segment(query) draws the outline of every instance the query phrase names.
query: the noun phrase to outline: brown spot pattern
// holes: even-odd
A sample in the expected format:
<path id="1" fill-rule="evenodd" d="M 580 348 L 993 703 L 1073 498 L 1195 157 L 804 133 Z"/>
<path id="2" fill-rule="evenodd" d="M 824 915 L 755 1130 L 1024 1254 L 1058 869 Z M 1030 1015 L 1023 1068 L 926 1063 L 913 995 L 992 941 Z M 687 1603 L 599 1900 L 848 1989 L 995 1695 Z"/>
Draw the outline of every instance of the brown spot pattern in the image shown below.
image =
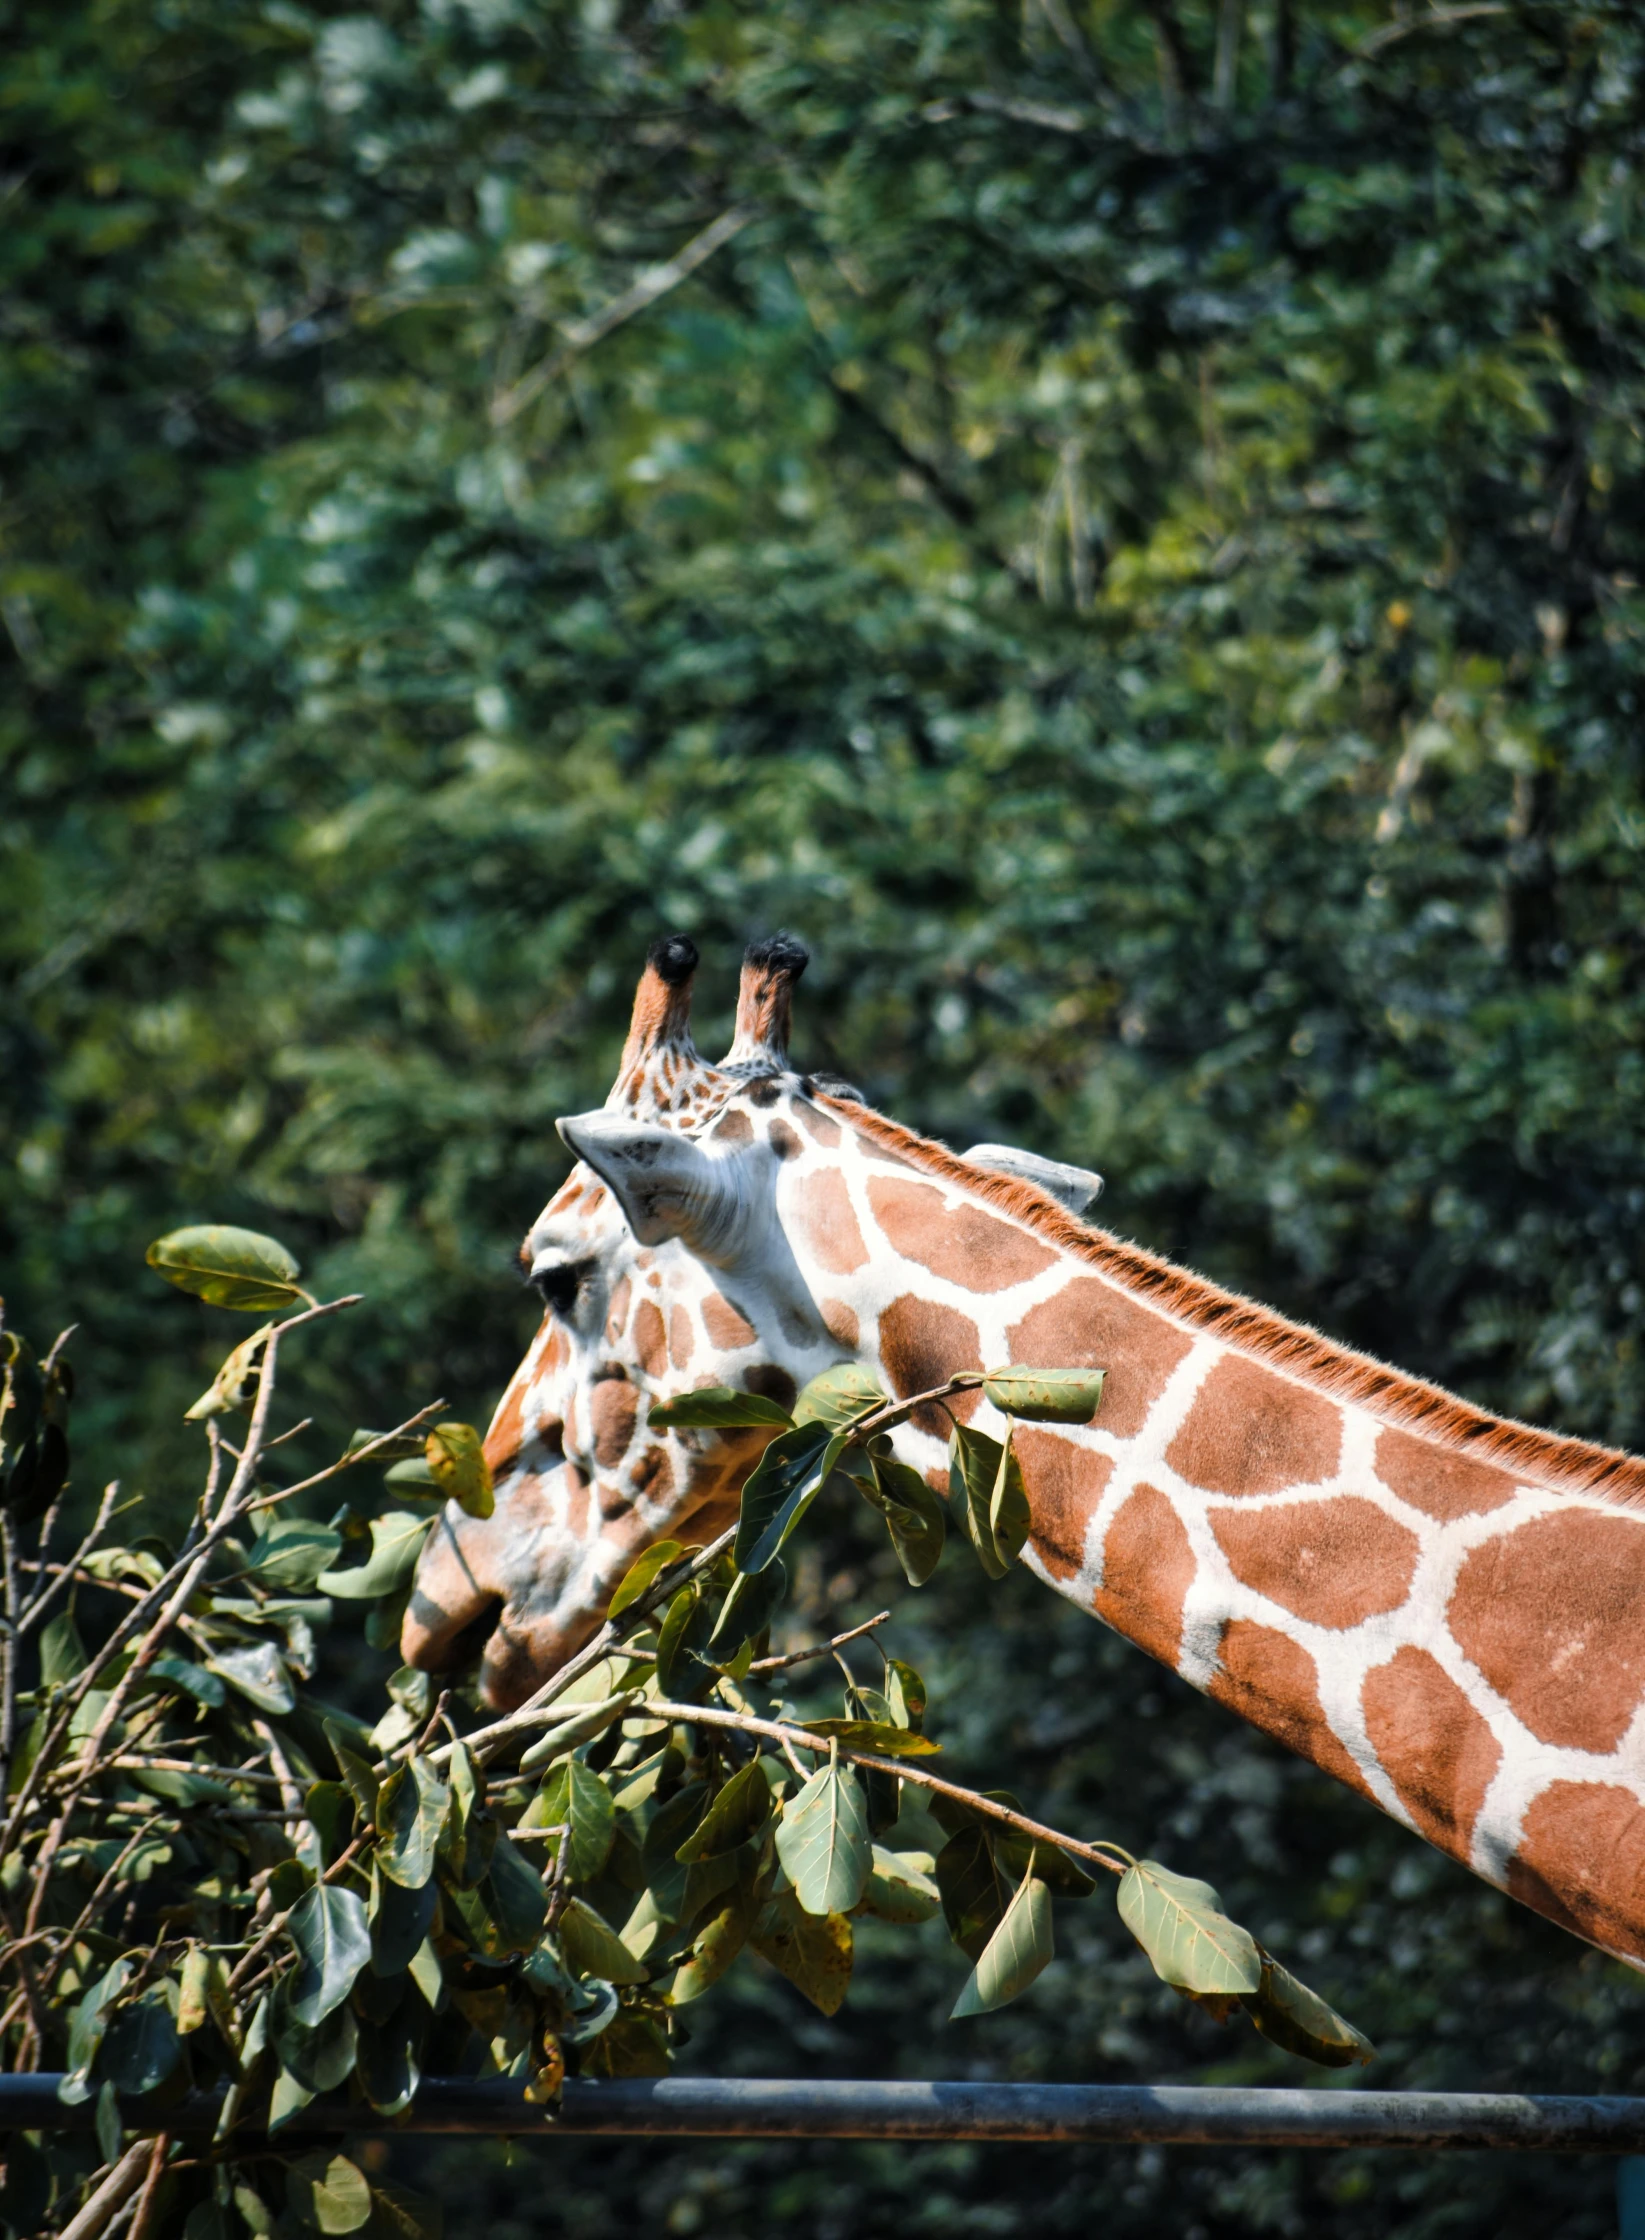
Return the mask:
<path id="1" fill-rule="evenodd" d="M 595 1491 L 600 1516 L 607 1523 L 632 1511 L 633 1499 L 625 1486 L 616 1479 L 601 1477 L 595 1480 Z"/>
<path id="2" fill-rule="evenodd" d="M 632 1295 L 632 1285 L 629 1277 L 625 1274 L 619 1281 L 612 1294 L 605 1329 L 607 1341 L 614 1345 L 620 1341 L 626 1328 Z"/>
<path id="3" fill-rule="evenodd" d="M 1167 1453 L 1168 1464 L 1184 1480 L 1207 1491 L 1228 1495 L 1257 1495 L 1320 1482 L 1336 1473 L 1341 1447 L 1341 1408 L 1231 1352 L 1215 1362 Z"/>
<path id="4" fill-rule="evenodd" d="M 642 1451 L 631 1471 L 631 1482 L 636 1494 L 654 1502 L 664 1499 L 672 1489 L 673 1476 L 668 1454 L 662 1446 L 652 1445 Z"/>
<path id="5" fill-rule="evenodd" d="M 723 1351 L 737 1350 L 754 1342 L 755 1332 L 751 1325 L 718 1291 L 709 1291 L 702 1302 L 703 1320 L 709 1336 L 714 1345 Z"/>
<path id="6" fill-rule="evenodd" d="M 620 1463 L 632 1440 L 638 1412 L 639 1395 L 632 1383 L 606 1378 L 593 1385 L 590 1400 L 594 1458 L 604 1468 Z"/>
<path id="7" fill-rule="evenodd" d="M 1020 1462 L 1029 1499 L 1031 1541 L 1045 1568 L 1057 1579 L 1073 1577 L 1084 1564 L 1088 1522 L 1113 1471 L 1111 1459 L 1063 1437 L 1024 1425 L 1017 1428 L 1013 1442 Z"/>
<path id="8" fill-rule="evenodd" d="M 801 1232 L 821 1266 L 835 1274 L 852 1273 L 866 1263 L 868 1255 L 843 1176 L 835 1168 L 822 1168 L 802 1178 L 798 1191 L 798 1215 Z"/>
<path id="9" fill-rule="evenodd" d="M 1367 1673 L 1361 1696 L 1368 1737 L 1380 1763 L 1421 1833 L 1441 1848 L 1466 1861 L 1474 1824 L 1503 1754 L 1489 1727 L 1432 1655 L 1407 1644 L 1388 1662 Z"/>
<path id="10" fill-rule="evenodd" d="M 1259 1510 L 1212 1509 L 1209 1514 L 1212 1529 L 1237 1579 L 1306 1621 L 1334 1629 L 1349 1629 L 1372 1615 L 1396 1609 L 1408 1594 L 1419 1551 L 1417 1537 L 1368 1500 L 1353 1496 L 1337 1496 Z"/>
<path id="11" fill-rule="evenodd" d="M 836 1343 L 854 1351 L 859 1344 L 860 1332 L 859 1319 L 855 1311 L 846 1303 L 832 1298 L 824 1298 L 819 1305 L 819 1311 L 825 1328 Z"/>
<path id="12" fill-rule="evenodd" d="M 1447 1615 L 1457 1643 L 1532 1733 L 1545 1742 L 1603 1752 L 1613 1748 L 1628 1727 L 1645 1685 L 1645 1627 L 1640 1618 L 1645 1583 L 1645 1521 L 1578 1506 L 1534 1520 L 1474 1549 L 1463 1562 Z"/>
<path id="13" fill-rule="evenodd" d="M 798 1136 L 785 1120 L 779 1116 L 771 1121 L 768 1131 L 768 1140 L 779 1158 L 786 1160 L 802 1154 L 803 1146 Z"/>
<path id="14" fill-rule="evenodd" d="M 738 1109 L 733 1108 L 725 1112 L 710 1132 L 712 1139 L 732 1144 L 752 1143 L 753 1137 L 752 1124 L 745 1113 Z"/>
<path id="15" fill-rule="evenodd" d="M 941 1192 L 929 1185 L 870 1176 L 867 1187 L 873 1216 L 893 1249 L 943 1278 L 976 1293 L 994 1293 L 1028 1280 L 1054 1264 L 1056 1255 L 1050 1248 L 1016 1226 L 964 1201 L 949 1209 Z"/>
<path id="16" fill-rule="evenodd" d="M 879 1348 L 881 1361 L 896 1393 L 902 1397 L 937 1386 L 959 1370 L 982 1368 L 978 1330 L 970 1318 L 946 1306 L 907 1292 L 891 1302 L 879 1317 Z M 946 1437 L 949 1427 L 943 1408 L 932 1404 L 917 1411 L 910 1420 L 937 1437 Z M 964 1420 L 974 1409 L 978 1396 L 972 1392 L 955 1398 L 954 1411 Z"/>
<path id="17" fill-rule="evenodd" d="M 802 1128 L 823 1148 L 832 1148 L 838 1144 L 841 1132 L 838 1124 L 828 1115 L 809 1103 L 796 1100 L 792 1108 Z"/>
<path id="18" fill-rule="evenodd" d="M 1192 1342 L 1163 1316 L 1131 1300 L 1113 1286 L 1097 1278 L 1079 1277 L 1067 1283 L 1056 1295 L 1033 1308 L 1008 1333 L 1009 1359 L 1024 1366 L 1061 1366 L 1105 1369 L 1106 1379 L 1097 1423 L 1119 1439 L 1137 1435 L 1173 1370 L 1189 1351 Z"/>
<path id="19" fill-rule="evenodd" d="M 791 1408 L 797 1396 L 797 1386 L 793 1375 L 778 1365 L 769 1363 L 753 1364 L 743 1372 L 743 1389 L 771 1399 L 784 1408 Z"/>
<path id="20" fill-rule="evenodd" d="M 1187 1533 L 1166 1495 L 1143 1484 L 1123 1503 L 1107 1529 L 1103 1551 L 1103 1584 L 1093 1600 L 1096 1613 L 1154 1657 L 1175 1669 L 1180 1652 L 1184 1600 L 1197 1568 Z"/>
<path id="21" fill-rule="evenodd" d="M 1632 1792 L 1618 1785 L 1553 1781 L 1527 1810 L 1517 1855 L 1508 1865 L 1507 1884 L 1511 1894 L 1565 1927 L 1614 1949 L 1645 1958 L 1645 1809 Z"/>
<path id="22" fill-rule="evenodd" d="M 1375 1472 L 1383 1484 L 1398 1497 L 1440 1521 L 1496 1509 L 1513 1498 L 1514 1480 L 1505 1472 L 1401 1430 L 1389 1428 L 1380 1432 L 1375 1452 Z"/>
<path id="23" fill-rule="evenodd" d="M 1219 1669 L 1209 1685 L 1211 1695 L 1243 1718 L 1360 1793 L 1372 1794 L 1359 1768 L 1327 1722 L 1319 1700 L 1317 1667 L 1306 1647 L 1280 1631 L 1243 1618 L 1226 1624 L 1219 1648 Z"/>
<path id="24" fill-rule="evenodd" d="M 672 1365 L 677 1370 L 683 1371 L 689 1367 L 695 1349 L 695 1338 L 689 1311 L 683 1303 L 676 1303 L 671 1312 L 669 1326 L 669 1349 Z"/>
<path id="25" fill-rule="evenodd" d="M 651 1299 L 642 1299 L 634 1315 L 632 1329 L 632 1341 L 640 1366 L 649 1377 L 661 1377 L 666 1369 L 667 1355 L 665 1328 L 661 1311 Z"/>

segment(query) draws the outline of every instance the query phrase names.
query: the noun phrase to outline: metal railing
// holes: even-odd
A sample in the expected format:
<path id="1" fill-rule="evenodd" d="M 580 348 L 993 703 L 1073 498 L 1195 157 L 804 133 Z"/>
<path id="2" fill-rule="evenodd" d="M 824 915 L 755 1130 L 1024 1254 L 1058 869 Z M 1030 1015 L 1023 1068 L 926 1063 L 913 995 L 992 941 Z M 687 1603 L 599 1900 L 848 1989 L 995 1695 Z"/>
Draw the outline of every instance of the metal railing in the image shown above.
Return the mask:
<path id="1" fill-rule="evenodd" d="M 407 2113 L 391 2119 L 347 2100 L 317 2100 L 282 2128 L 281 2140 L 372 2133 L 527 2136 L 659 2136 L 986 2140 L 1019 2142 L 1345 2148 L 1482 2149 L 1620 2154 L 1645 2154 L 1645 2098 L 1207 2087 L 933 2083 L 812 2079 L 755 2080 L 673 2077 L 664 2080 L 568 2081 L 553 2112 L 526 2102 L 519 2086 L 504 2080 L 427 2079 Z M 0 2077 L 0 2129 L 86 2130 L 95 2123 L 92 2103 L 68 2107 L 57 2098 L 57 2074 Z M 182 2135 L 213 2131 L 223 2102 L 219 2092 L 123 2103 L 127 2126 Z"/>

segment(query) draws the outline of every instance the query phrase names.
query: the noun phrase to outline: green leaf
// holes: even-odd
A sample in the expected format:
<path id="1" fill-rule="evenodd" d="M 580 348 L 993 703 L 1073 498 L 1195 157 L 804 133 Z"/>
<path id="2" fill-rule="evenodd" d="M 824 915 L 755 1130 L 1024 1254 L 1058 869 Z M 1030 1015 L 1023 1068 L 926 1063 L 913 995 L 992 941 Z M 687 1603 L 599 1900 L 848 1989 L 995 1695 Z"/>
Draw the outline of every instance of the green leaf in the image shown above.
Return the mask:
<path id="1" fill-rule="evenodd" d="M 888 1403 L 890 1398 L 871 1370 L 856 1362 L 843 1362 L 824 1371 L 807 1383 L 796 1400 L 792 1418 L 796 1424 L 821 1423 L 833 1431 Z"/>
<path id="2" fill-rule="evenodd" d="M 581 1760 L 573 1757 L 557 1768 L 545 1782 L 520 1822 L 523 1828 L 569 1827 L 567 1871 L 573 1881 L 586 1884 L 599 1876 L 611 1852 L 616 1828 L 616 1807 L 602 1778 Z M 548 1857 L 557 1857 L 562 1839 L 552 1839 L 547 1847 Z"/>
<path id="3" fill-rule="evenodd" d="M 654 1544 L 643 1552 L 628 1569 L 613 1595 L 607 1610 L 608 1619 L 615 1619 L 646 1593 L 660 1574 L 685 1554 L 683 1544 L 671 1539 L 665 1539 Z"/>
<path id="4" fill-rule="evenodd" d="M 641 1690 L 628 1690 L 601 1702 L 581 1707 L 568 1717 L 545 1729 L 520 1758 L 520 1771 L 530 1771 L 595 1738 L 642 1700 Z"/>
<path id="5" fill-rule="evenodd" d="M 365 2176 L 347 2157 L 320 2150 L 295 2160 L 287 2169 L 288 2205 L 293 2216 L 308 2230 L 328 2235 L 343 2234 L 359 2230 L 371 2216 L 371 2190 Z"/>
<path id="6" fill-rule="evenodd" d="M 224 1225 L 201 1225 L 173 1231 L 150 1246 L 146 1255 L 147 1264 L 176 1286 L 212 1304 L 241 1311 L 277 1312 L 306 1300 L 298 1284 L 299 1264 L 281 1244 L 259 1233 Z"/>
<path id="7" fill-rule="evenodd" d="M 859 1902 L 872 1868 L 872 1852 L 866 1798 L 851 1768 L 832 1762 L 819 1768 L 797 1795 L 785 1805 L 776 1838 L 778 1855 L 802 1907 L 810 1914 L 847 1913 Z"/>
<path id="8" fill-rule="evenodd" d="M 285 1930 L 298 1954 L 299 1965 L 291 1981 L 290 2014 L 297 2023 L 312 2030 L 344 2003 L 358 1973 L 369 1963 L 371 1947 L 365 1906 L 354 1892 L 335 1885 L 315 1885 L 299 1901 L 289 1917 Z"/>
<path id="9" fill-rule="evenodd" d="M 989 1372 L 982 1386 L 986 1398 L 1002 1412 L 1024 1420 L 1082 1424 L 1090 1422 L 1098 1410 L 1103 1390 L 1105 1371 L 1081 1369 L 1032 1369 L 1012 1367 Z"/>
<path id="10" fill-rule="evenodd" d="M 1285 2050 L 1327 2067 L 1343 2067 L 1375 2059 L 1375 2048 L 1361 2032 L 1264 1952 L 1259 1991 L 1241 1995 L 1240 2002 L 1260 2031 Z"/>
<path id="11" fill-rule="evenodd" d="M 1012 1895 L 1011 1884 L 983 1827 L 973 1823 L 959 1828 L 937 1855 L 933 1871 L 941 1894 L 945 1920 L 954 1943 L 974 1962 L 979 1959 L 1007 1911 Z"/>
<path id="12" fill-rule="evenodd" d="M 214 1708 L 222 1705 L 225 1700 L 225 1688 L 217 1675 L 187 1659 L 169 1655 L 157 1657 L 149 1667 L 148 1678 L 179 1687 L 199 1702 Z"/>
<path id="13" fill-rule="evenodd" d="M 495 1932 L 500 1951 L 523 1951 L 536 1942 L 546 1918 L 547 1904 L 541 1876 L 520 1850 L 500 1831 L 494 1843 L 489 1870 L 478 1891 Z"/>
<path id="14" fill-rule="evenodd" d="M 105 2164 L 112 2165 L 120 2160 L 124 2147 L 124 2132 L 116 2089 L 112 2081 L 104 2080 L 97 2093 L 94 2116 L 94 2129 L 99 2152 Z"/>
<path id="15" fill-rule="evenodd" d="M 380 2023 L 358 2022 L 354 2073 L 367 2100 L 379 2114 L 390 2116 L 401 2114 L 412 2102 L 421 2078 L 409 2023 L 403 2014 L 392 2014 Z"/>
<path id="16" fill-rule="evenodd" d="M 950 1505 L 959 1517 L 981 1565 L 990 1578 L 1002 1578 L 1027 1536 L 1028 1508 L 1020 1467 L 1008 1441 L 1003 1445 L 965 1425 L 956 1426 L 950 1444 Z"/>
<path id="17" fill-rule="evenodd" d="M 67 2105 L 83 2104 L 91 2096 L 90 2075 L 108 2026 L 112 2005 L 133 1971 L 133 1962 L 123 1958 L 116 1961 L 88 1990 L 75 2009 L 67 2050 L 68 2069 L 58 2089 L 58 2097 Z"/>
<path id="18" fill-rule="evenodd" d="M 915 1924 L 933 1917 L 941 1908 L 941 1893 L 931 1871 L 933 1862 L 927 1853 L 890 1851 L 877 1844 L 872 1849 L 873 1868 L 858 1909 L 894 1923 Z"/>
<path id="19" fill-rule="evenodd" d="M 790 1892 L 767 1905 L 750 1940 L 751 1948 L 777 1968 L 825 2017 L 835 2015 L 845 1999 L 852 1973 L 854 1949 L 852 1922 L 840 1912 L 817 1916 L 805 1911 Z"/>
<path id="20" fill-rule="evenodd" d="M 648 1411 L 648 1429 L 703 1429 L 720 1430 L 746 1428 L 790 1429 L 794 1419 L 777 1403 L 761 1395 L 721 1386 L 704 1388 L 679 1395 L 667 1401 L 653 1402 Z"/>
<path id="21" fill-rule="evenodd" d="M 410 1580 L 423 1544 L 438 1520 L 397 1510 L 371 1520 L 372 1553 L 364 1565 L 341 1571 L 327 1569 L 314 1582 L 321 1593 L 343 1599 L 368 1599 L 392 1592 Z"/>
<path id="22" fill-rule="evenodd" d="M 416 1956 L 433 1923 L 438 1900 L 438 1890 L 432 1878 L 417 1888 L 408 1888 L 382 1874 L 379 1861 L 374 1861 L 367 1914 L 371 1944 L 370 1965 L 373 1976 L 383 1980 L 400 1975 Z"/>
<path id="23" fill-rule="evenodd" d="M 1155 1862 L 1143 1859 L 1130 1868 L 1120 1882 L 1118 1893 L 1119 1914 L 1163 1980 L 1190 1992 L 1253 1993 L 1260 1990 L 1262 1967 L 1259 1951 L 1249 1933 L 1223 1914 L 1218 1893 L 1206 1882 L 1174 1873 Z"/>
<path id="24" fill-rule="evenodd" d="M 888 1659 L 886 1678 L 886 1694 L 895 1723 L 920 1732 L 927 1706 L 927 1689 L 918 1671 L 901 1659 Z"/>
<path id="25" fill-rule="evenodd" d="M 373 1766 L 351 1746 L 344 1729 L 335 1721 L 329 1718 L 323 1721 L 323 1730 L 331 1748 L 342 1778 L 349 1790 L 361 1819 L 375 1825 L 380 1786 Z"/>
<path id="26" fill-rule="evenodd" d="M 165 1998 L 157 1988 L 118 2010 L 109 2021 L 99 2067 L 120 2091 L 135 2095 L 155 2090 L 176 2068 L 181 2049 L 175 2021 Z"/>
<path id="27" fill-rule="evenodd" d="M 773 1561 L 830 1474 L 846 1441 L 821 1423 L 813 1422 L 785 1432 L 771 1442 L 744 1486 L 734 1556 L 738 1571 L 758 1573 Z"/>
<path id="28" fill-rule="evenodd" d="M 868 1481 L 857 1481 L 861 1492 L 885 1517 L 893 1548 L 911 1586 L 923 1586 L 938 1567 L 946 1538 L 947 1516 L 942 1500 L 915 1469 L 890 1457 L 873 1457 Z"/>
<path id="29" fill-rule="evenodd" d="M 53 1618 L 42 1630 L 40 1640 L 40 1683 L 45 1689 L 60 1687 L 83 1671 L 88 1660 L 72 1612 L 64 1612 Z"/>
<path id="30" fill-rule="evenodd" d="M 279 1716 L 289 1714 L 295 1707 L 295 1696 L 289 1669 L 274 1643 L 266 1642 L 217 1653 L 209 1659 L 209 1668 L 261 1711 Z"/>
<path id="31" fill-rule="evenodd" d="M 415 1431 L 390 1434 L 366 1429 L 357 1429 L 350 1437 L 345 1452 L 346 1457 L 353 1457 L 366 1448 L 376 1446 L 372 1461 L 385 1465 L 425 1457 L 426 1435 Z"/>
<path id="32" fill-rule="evenodd" d="M 751 1893 L 736 1883 L 713 1900 L 695 1932 L 688 1955 L 677 1970 L 667 1993 L 671 2006 L 684 2005 L 703 1995 L 727 1970 L 747 1942 L 754 1924 L 756 1907 Z"/>
<path id="33" fill-rule="evenodd" d="M 659 1629 L 656 1670 L 658 1686 L 664 1696 L 677 1701 L 700 1701 L 719 1678 L 717 1670 L 702 1654 L 713 1629 L 714 1613 L 705 1598 L 700 1583 L 693 1581 L 681 1587 L 671 1601 Z"/>
<path id="34" fill-rule="evenodd" d="M 254 1578 L 267 1585 L 301 1592 L 312 1586 L 342 1550 L 342 1535 L 332 1528 L 300 1518 L 276 1517 L 254 1543 L 240 1577 Z"/>
<path id="35" fill-rule="evenodd" d="M 750 1761 L 721 1788 L 703 1818 L 674 1854 L 679 1863 L 690 1864 L 733 1852 L 763 1829 L 772 1814 L 772 1794 L 760 1759 Z"/>
<path id="36" fill-rule="evenodd" d="M 389 1878 L 407 1888 L 421 1888 L 433 1872 L 436 1849 L 450 1803 L 450 1791 L 433 1766 L 415 1751 L 383 1783 L 378 1796 L 375 1824 L 381 1839 L 376 1852 L 377 1863 Z"/>
<path id="37" fill-rule="evenodd" d="M 747 1643 L 757 1638 L 770 1624 L 785 1595 L 788 1581 L 785 1565 L 779 1557 L 758 1573 L 736 1573 L 706 1646 L 709 1653 L 722 1667 L 732 1663 Z"/>
<path id="38" fill-rule="evenodd" d="M 573 1897 L 562 1914 L 557 1931 L 568 1965 L 578 1973 L 622 1986 L 645 1981 L 647 1972 L 601 1915 L 579 1898 Z"/>
<path id="39" fill-rule="evenodd" d="M 490 1517 L 495 1509 L 492 1475 L 479 1433 L 467 1422 L 449 1421 L 436 1424 L 426 1436 L 425 1458 L 434 1479 L 447 1498 L 456 1501 L 463 1512 L 480 1520 Z"/>
<path id="40" fill-rule="evenodd" d="M 836 1739 L 844 1748 L 891 1757 L 916 1757 L 939 1753 L 941 1745 L 931 1739 L 900 1726 L 874 1721 L 832 1717 L 801 1722 L 807 1732 L 824 1739 Z"/>
<path id="41" fill-rule="evenodd" d="M 1052 1906 L 1046 1886 L 1030 1871 L 1014 1894 L 1002 1919 L 977 1961 L 951 2012 L 951 2020 L 992 2011 L 1014 1999 L 1040 1974 L 1053 1957 Z"/>

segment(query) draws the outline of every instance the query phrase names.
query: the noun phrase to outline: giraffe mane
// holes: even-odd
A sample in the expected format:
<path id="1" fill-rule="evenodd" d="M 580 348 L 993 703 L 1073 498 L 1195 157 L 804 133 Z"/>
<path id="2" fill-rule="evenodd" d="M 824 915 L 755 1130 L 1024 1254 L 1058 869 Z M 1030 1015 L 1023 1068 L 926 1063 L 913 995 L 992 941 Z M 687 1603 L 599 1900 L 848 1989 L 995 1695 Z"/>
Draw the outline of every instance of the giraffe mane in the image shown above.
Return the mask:
<path id="1" fill-rule="evenodd" d="M 1555 1491 L 1599 1497 L 1623 1506 L 1645 1506 L 1645 1461 L 1628 1453 L 1491 1414 L 1426 1381 L 1363 1354 L 1100 1228 L 1078 1221 L 1045 1192 L 1023 1179 L 973 1166 L 944 1147 L 870 1108 L 814 1087 L 813 1099 L 884 1150 L 995 1205 L 1071 1255 L 1193 1328 L 1206 1331 L 1333 1397 L 1357 1403 L 1381 1421 Z"/>

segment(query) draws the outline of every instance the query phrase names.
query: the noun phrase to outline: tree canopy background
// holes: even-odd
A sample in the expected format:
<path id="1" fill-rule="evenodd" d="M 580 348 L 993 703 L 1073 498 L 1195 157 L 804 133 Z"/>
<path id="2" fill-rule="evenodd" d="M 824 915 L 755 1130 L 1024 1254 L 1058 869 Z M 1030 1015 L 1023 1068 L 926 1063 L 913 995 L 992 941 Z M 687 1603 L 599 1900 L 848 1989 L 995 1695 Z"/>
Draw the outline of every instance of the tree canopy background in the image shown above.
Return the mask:
<path id="1" fill-rule="evenodd" d="M 1642 636 L 1645 625 L 1645 29 L 1634 9 L 1158 0 L 387 1 L 368 14 L 277 0 L 13 0 L 0 98 L 0 897 L 0 1256 L 9 1317 L 38 1336 L 77 1316 L 81 1455 L 174 1502 L 181 1412 L 230 1340 L 141 1271 L 144 1244 L 183 1219 L 237 1220 L 285 1236 L 319 1284 L 372 1296 L 322 1431 L 389 1419 L 438 1390 L 482 1421 L 535 1320 L 508 1268 L 515 1241 L 564 1169 L 551 1118 L 604 1095 L 645 941 L 679 925 L 703 944 L 703 1047 L 725 1031 L 741 942 L 782 922 L 813 944 L 796 1049 L 951 1142 L 1003 1137 L 1104 1169 L 1111 1225 L 1490 1406 L 1635 1447 L 1641 1434 Z M 1492 1893 L 1022 1578 L 987 1597 L 957 1573 L 929 1591 L 921 1656 L 971 1774 L 1015 1751 L 1050 1817 L 1217 1870 L 1231 1901 L 1380 2041 L 1376 2084 L 1645 2090 L 1645 2012 L 1633 1978 Z M 1611 2229 L 1604 2165 L 1417 2157 L 566 2146 L 425 2151 L 458 2234 L 555 2230 L 1085 2232 L 1578 2235 Z M 882 1971 L 831 2025 L 752 1972 L 693 2049 L 702 2068 L 1281 2081 L 1292 2066 L 1178 2006 L 1104 1920 L 1080 1920 L 1069 1953 L 1008 2016 L 939 2032 L 953 1967 Z M 1012 1674 L 1054 1659 L 1067 1716 L 1027 1731 Z M 869 1545 L 840 1521 L 832 1589 L 877 1592 Z"/>

